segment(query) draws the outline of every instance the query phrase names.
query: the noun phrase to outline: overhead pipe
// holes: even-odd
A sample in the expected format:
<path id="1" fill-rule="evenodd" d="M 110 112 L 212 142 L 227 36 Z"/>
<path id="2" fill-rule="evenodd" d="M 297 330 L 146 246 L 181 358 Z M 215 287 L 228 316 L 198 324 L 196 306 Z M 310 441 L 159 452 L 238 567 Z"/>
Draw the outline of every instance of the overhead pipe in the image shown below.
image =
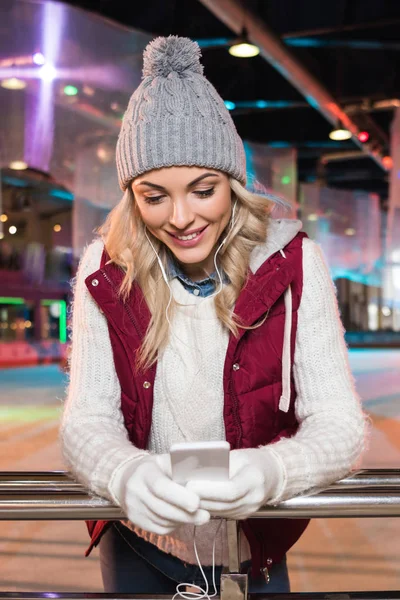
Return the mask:
<path id="1" fill-rule="evenodd" d="M 389 98 L 391 99 L 386 99 L 374 101 L 362 101 L 361 103 L 357 103 L 346 105 L 345 109 L 347 114 L 349 115 L 361 113 L 369 113 L 379 111 L 384 111 L 399 108 L 400 106 L 400 98 Z"/>
<path id="2" fill-rule="evenodd" d="M 378 150 L 361 143 L 357 137 L 361 130 L 351 118 L 343 109 L 329 92 L 292 54 L 276 34 L 272 32 L 262 20 L 245 7 L 243 2 L 236 0 L 199 0 L 202 4 L 229 28 L 239 36 L 245 26 L 249 41 L 260 48 L 260 54 L 266 60 L 305 97 L 308 103 L 322 114 L 333 126 L 337 126 L 339 121 L 352 133 L 352 138 L 365 154 L 370 156 L 386 173 L 387 170 L 382 161 L 382 154 Z"/>

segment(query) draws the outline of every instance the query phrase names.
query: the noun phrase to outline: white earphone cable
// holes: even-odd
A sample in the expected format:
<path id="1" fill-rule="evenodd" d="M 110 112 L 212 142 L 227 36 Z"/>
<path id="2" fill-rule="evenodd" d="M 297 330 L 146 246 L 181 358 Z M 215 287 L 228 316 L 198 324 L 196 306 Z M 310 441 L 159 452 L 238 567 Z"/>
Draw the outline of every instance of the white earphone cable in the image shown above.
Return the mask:
<path id="1" fill-rule="evenodd" d="M 215 569 L 216 570 L 215 558 L 216 540 L 222 524 L 222 520 L 221 520 L 214 535 L 212 555 L 212 579 L 214 591 L 213 595 L 209 595 L 209 584 L 200 561 L 196 544 L 195 536 L 196 534 L 196 526 L 194 529 L 194 537 L 193 542 L 196 559 L 205 583 L 205 589 L 198 585 L 192 584 L 194 583 L 183 582 L 177 585 L 176 589 L 177 593 L 171 598 L 174 600 L 178 597 L 182 598 L 185 600 L 203 600 L 205 597 L 208 600 L 217 596 L 218 592 L 217 590 Z M 189 586 L 198 589 L 198 592 L 181 591 L 181 586 Z"/>
<path id="2" fill-rule="evenodd" d="M 219 524 L 213 540 L 212 561 L 212 578 L 214 590 L 213 594 L 209 596 L 209 584 L 200 561 L 195 539 L 196 527 L 194 529 L 194 537 L 193 542 L 196 559 L 205 583 L 205 590 L 200 586 L 189 583 L 179 583 L 176 588 L 177 593 L 173 596 L 172 600 L 175 600 L 178 596 L 184 600 L 203 600 L 205 597 L 208 600 L 217 596 L 217 590 L 215 576 L 215 556 L 216 540 L 222 523 L 222 519 Z M 166 308 L 166 318 L 172 332 L 173 330 L 169 317 L 168 312 L 172 301 L 173 295 L 164 266 L 158 254 L 145 229 L 145 234 L 155 254 L 160 267 L 163 278 L 169 289 L 170 294 L 168 304 Z M 219 280 L 219 284 L 218 288 L 214 293 L 206 297 L 209 299 L 219 294 L 223 288 L 223 283 L 221 274 L 218 267 L 216 258 L 219 251 L 226 242 L 229 231 L 214 254 L 214 264 Z M 230 232 L 235 224 L 235 214 L 237 199 L 233 205 L 230 229 Z M 198 592 L 193 592 L 181 591 L 181 586 L 190 586 L 199 590 Z"/>

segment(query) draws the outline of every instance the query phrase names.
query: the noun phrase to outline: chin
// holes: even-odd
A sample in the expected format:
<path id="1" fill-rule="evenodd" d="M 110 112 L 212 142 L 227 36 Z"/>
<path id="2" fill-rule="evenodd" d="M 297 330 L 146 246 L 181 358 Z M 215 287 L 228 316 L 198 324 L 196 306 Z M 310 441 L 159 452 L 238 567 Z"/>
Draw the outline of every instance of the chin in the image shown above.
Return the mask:
<path id="1" fill-rule="evenodd" d="M 212 251 L 213 248 L 204 250 L 199 248 L 191 248 L 173 249 L 170 247 L 172 253 L 181 263 L 188 264 L 195 264 L 204 262 L 208 257 Z"/>

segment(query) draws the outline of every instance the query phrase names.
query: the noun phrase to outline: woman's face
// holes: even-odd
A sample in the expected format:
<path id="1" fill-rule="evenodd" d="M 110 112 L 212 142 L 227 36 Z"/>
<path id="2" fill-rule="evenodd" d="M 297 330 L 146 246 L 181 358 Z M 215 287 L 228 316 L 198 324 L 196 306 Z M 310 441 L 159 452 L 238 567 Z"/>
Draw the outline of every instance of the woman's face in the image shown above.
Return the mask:
<path id="1" fill-rule="evenodd" d="M 206 273 L 211 273 L 214 269 L 214 256 L 218 241 L 229 221 L 231 213 L 231 190 L 228 175 L 210 168 L 178 166 L 153 170 L 135 178 L 131 184 L 135 199 L 143 221 L 152 234 L 167 246 L 175 256 L 190 277 L 200 279 L 204 278 Z"/>

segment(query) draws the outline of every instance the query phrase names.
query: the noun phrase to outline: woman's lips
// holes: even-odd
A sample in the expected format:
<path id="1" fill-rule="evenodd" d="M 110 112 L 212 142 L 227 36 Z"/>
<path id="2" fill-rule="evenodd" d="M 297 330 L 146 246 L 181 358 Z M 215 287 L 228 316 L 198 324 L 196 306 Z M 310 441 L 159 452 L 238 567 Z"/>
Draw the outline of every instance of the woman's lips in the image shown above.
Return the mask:
<path id="1" fill-rule="evenodd" d="M 198 244 L 202 239 L 208 227 L 208 225 L 199 231 L 201 232 L 192 239 L 188 240 L 181 240 L 177 237 L 175 235 L 171 234 L 170 235 L 174 243 L 174 244 L 178 245 L 182 247 L 192 247 Z"/>
<path id="2" fill-rule="evenodd" d="M 180 236 L 179 237 L 191 235 L 195 233 L 198 233 L 203 231 L 208 225 L 207 225 L 200 228 L 192 230 L 186 233 L 179 234 L 175 234 L 171 232 L 168 232 L 171 236 L 176 237 Z"/>

